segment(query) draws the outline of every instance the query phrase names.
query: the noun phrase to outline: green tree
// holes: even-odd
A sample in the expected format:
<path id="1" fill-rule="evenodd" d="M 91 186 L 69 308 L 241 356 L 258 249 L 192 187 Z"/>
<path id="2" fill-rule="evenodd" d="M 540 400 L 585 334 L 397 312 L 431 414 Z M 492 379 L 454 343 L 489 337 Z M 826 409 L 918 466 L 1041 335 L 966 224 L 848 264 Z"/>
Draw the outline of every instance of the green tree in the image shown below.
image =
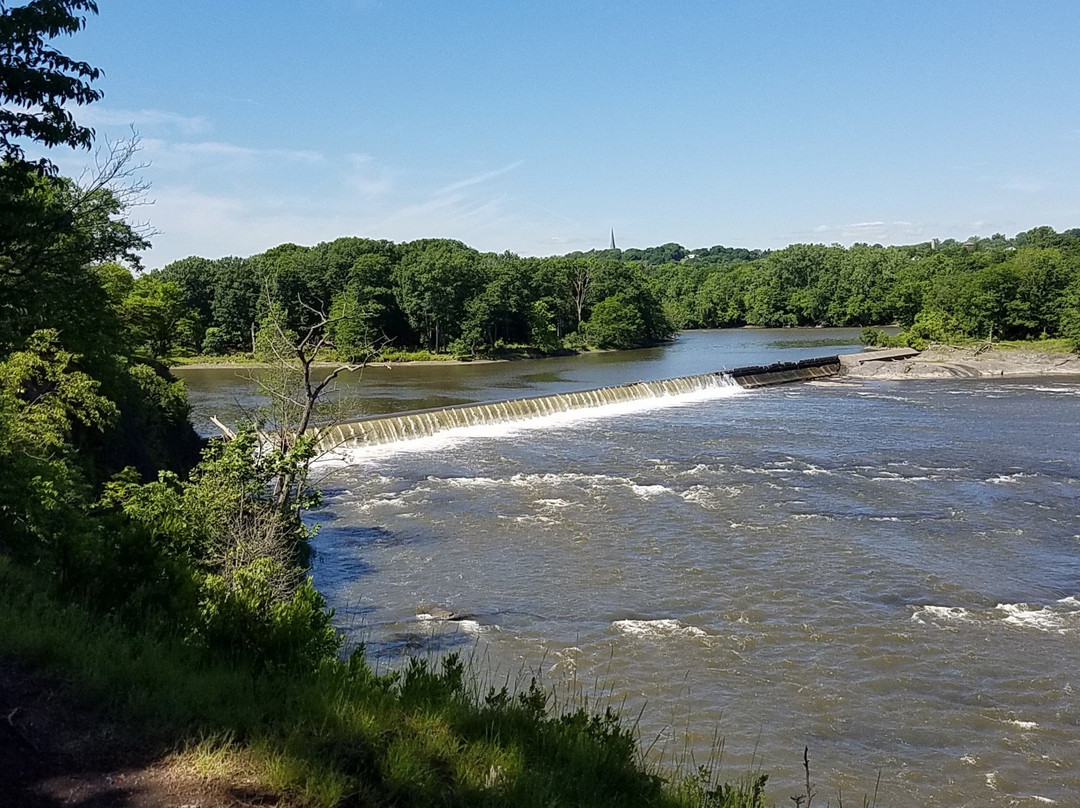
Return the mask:
<path id="1" fill-rule="evenodd" d="M 213 275 L 215 282 L 211 306 L 213 327 L 218 329 L 216 337 L 219 346 L 225 350 L 252 350 L 253 337 L 256 327 L 257 309 L 260 286 L 257 262 L 252 259 L 228 257 L 215 260 Z"/>
<path id="2" fill-rule="evenodd" d="M 0 109 L 0 161 L 8 168 L 25 162 L 25 150 L 19 141 L 28 139 L 49 147 L 65 145 L 75 148 L 90 148 L 94 130 L 78 125 L 66 104 L 86 105 L 101 98 L 102 92 L 89 84 L 101 76 L 100 70 L 66 56 L 48 44 L 48 40 L 81 30 L 85 23 L 84 13 L 96 14 L 98 10 L 95 0 L 32 0 L 21 6 L 11 7 L 5 2 L 0 2 L 0 96 L 5 104 Z M 55 173 L 55 167 L 45 158 L 34 164 L 39 171 Z"/>
<path id="3" fill-rule="evenodd" d="M 531 307 L 528 320 L 529 328 L 529 342 L 544 351 L 553 352 L 559 348 L 559 338 L 551 305 L 547 299 L 542 299 L 534 302 Z"/>
<path id="4" fill-rule="evenodd" d="M 400 307 L 407 317 L 412 328 L 429 349 L 438 351 L 460 335 L 461 324 L 465 321 L 467 303 L 483 285 L 478 253 L 457 241 L 432 239 L 413 242 L 407 246 L 402 260 L 395 272 L 395 294 Z"/>
<path id="5" fill-rule="evenodd" d="M 153 273 L 163 281 L 177 284 L 182 291 L 184 304 L 195 311 L 202 331 L 213 325 L 213 304 L 217 283 L 216 271 L 217 263 L 205 258 L 191 256 L 171 263 L 159 271 Z"/>
<path id="6" fill-rule="evenodd" d="M 14 210 L 10 218 L 0 217 L 5 226 L 0 232 L 0 352 L 17 346 L 20 340 L 37 329 L 54 325 L 63 329 L 66 346 L 86 356 L 107 355 L 122 351 L 116 341 L 120 332 L 108 302 L 108 296 L 93 266 L 113 261 L 137 264 L 137 252 L 149 245 L 145 234 L 126 220 L 126 213 L 139 187 L 117 187 L 135 150 L 133 143 L 112 153 L 103 171 L 82 186 L 67 178 L 49 176 L 24 168 L 22 191 L 7 198 Z"/>
<path id="7" fill-rule="evenodd" d="M 135 280 L 129 293 L 122 302 L 121 310 L 123 319 L 133 335 L 135 344 L 144 348 L 153 358 L 163 358 L 171 355 L 177 345 L 194 351 L 201 341 L 196 312 L 186 304 L 184 294 L 178 284 L 162 280 L 152 275 L 145 275 Z"/>
<path id="8" fill-rule="evenodd" d="M 28 539 L 40 545 L 52 541 L 70 527 L 89 488 L 74 448 L 80 431 L 106 429 L 119 416 L 116 405 L 100 393 L 101 383 L 77 368 L 80 357 L 63 349 L 56 330 L 42 330 L 30 336 L 25 350 L 13 353 L 0 364 L 0 545 L 7 550 L 26 551 Z"/>
<path id="9" fill-rule="evenodd" d="M 752 270 L 749 264 L 735 267 L 719 267 L 710 272 L 693 296 L 692 304 L 695 322 L 706 328 L 731 327 L 747 324 L 747 317 L 745 300 Z"/>
<path id="10" fill-rule="evenodd" d="M 406 341 L 409 335 L 408 326 L 394 296 L 391 260 L 381 253 L 368 252 L 360 254 L 349 268 L 344 290 L 332 297 L 331 318 L 336 322 L 332 327 L 332 339 L 340 356 L 351 361 L 368 355 L 373 346 Z"/>
<path id="11" fill-rule="evenodd" d="M 594 307 L 586 326 L 586 334 L 589 342 L 600 348 L 626 349 L 640 344 L 641 335 L 645 327 L 644 321 L 633 302 L 623 295 L 614 295 L 603 300 Z"/>

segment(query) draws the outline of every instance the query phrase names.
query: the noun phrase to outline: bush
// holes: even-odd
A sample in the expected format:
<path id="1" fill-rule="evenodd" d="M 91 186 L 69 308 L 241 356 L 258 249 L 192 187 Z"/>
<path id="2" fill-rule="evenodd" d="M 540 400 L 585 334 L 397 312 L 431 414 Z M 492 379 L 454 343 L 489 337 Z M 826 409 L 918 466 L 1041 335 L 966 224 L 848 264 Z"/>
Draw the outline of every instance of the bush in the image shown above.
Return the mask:
<path id="1" fill-rule="evenodd" d="M 254 667 L 257 672 L 269 673 L 274 671 L 307 672 L 315 670 L 324 659 L 334 657 L 341 645 L 341 637 L 331 624 L 332 614 L 326 610 L 324 600 L 308 579 L 288 598 L 284 598 L 278 582 L 289 573 L 274 559 L 261 558 L 233 572 L 231 581 L 220 575 L 210 575 L 205 580 L 200 608 L 200 624 L 195 632 L 204 647 L 215 655 Z"/>
<path id="2" fill-rule="evenodd" d="M 955 319 L 949 315 L 939 310 L 920 311 L 916 316 L 913 325 L 901 335 L 906 345 L 923 351 L 929 343 L 946 343 L 957 338 L 960 330 L 957 326 Z"/>
<path id="3" fill-rule="evenodd" d="M 869 347 L 877 347 L 884 348 L 901 346 L 905 344 L 901 337 L 892 337 L 880 328 L 869 327 L 862 330 L 860 334 L 860 342 Z"/>
<path id="4" fill-rule="evenodd" d="M 226 336 L 221 328 L 213 326 L 206 329 L 201 346 L 202 354 L 219 355 L 226 353 L 228 349 L 228 342 Z"/>
<path id="5" fill-rule="evenodd" d="M 580 329 L 574 331 L 567 335 L 562 340 L 562 344 L 565 349 L 577 352 L 587 350 L 588 342 Z"/>
<path id="6" fill-rule="evenodd" d="M 1080 353 L 1080 307 L 1068 311 L 1063 315 L 1062 322 L 1062 334 L 1068 341 L 1072 351 Z"/>

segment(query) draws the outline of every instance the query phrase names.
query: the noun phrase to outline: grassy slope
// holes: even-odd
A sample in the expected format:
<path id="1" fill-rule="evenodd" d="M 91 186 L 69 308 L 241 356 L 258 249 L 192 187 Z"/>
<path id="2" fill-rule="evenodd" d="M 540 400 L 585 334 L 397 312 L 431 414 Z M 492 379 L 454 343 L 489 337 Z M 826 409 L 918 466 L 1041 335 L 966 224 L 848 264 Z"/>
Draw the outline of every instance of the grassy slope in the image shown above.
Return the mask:
<path id="1" fill-rule="evenodd" d="M 634 734 L 613 716 L 576 708 L 555 715 L 543 690 L 535 685 L 521 694 L 479 691 L 459 665 L 445 662 L 438 670 L 417 661 L 403 674 L 374 675 L 358 657 L 348 662 L 327 662 L 317 674 L 301 677 L 284 675 L 253 677 L 248 671 L 205 660 L 171 638 L 132 634 L 76 606 L 61 604 L 48 595 L 48 582 L 0 557 L 0 647 L 15 657 L 66 676 L 87 699 L 106 705 L 147 731 L 147 742 L 167 750 L 185 750 L 192 763 L 211 774 L 250 778 L 299 804 L 319 806 L 347 805 L 668 806 L 762 806 L 762 777 L 731 786 L 714 784 L 707 775 L 672 781 L 643 764 Z"/>

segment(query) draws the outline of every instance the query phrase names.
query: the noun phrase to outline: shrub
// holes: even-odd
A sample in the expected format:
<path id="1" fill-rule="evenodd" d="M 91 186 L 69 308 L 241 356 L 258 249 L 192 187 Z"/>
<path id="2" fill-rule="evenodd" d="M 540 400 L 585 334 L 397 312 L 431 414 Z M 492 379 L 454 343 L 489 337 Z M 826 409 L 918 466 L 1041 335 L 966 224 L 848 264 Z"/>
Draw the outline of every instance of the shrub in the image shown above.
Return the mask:
<path id="1" fill-rule="evenodd" d="M 228 349 L 228 341 L 222 329 L 215 326 L 206 329 L 202 342 L 201 348 L 202 354 L 219 355 L 226 353 Z"/>
<path id="2" fill-rule="evenodd" d="M 230 580 L 220 575 L 210 575 L 205 580 L 200 608 L 200 623 L 195 633 L 202 645 L 212 653 L 253 666 L 257 672 L 291 671 L 306 672 L 315 670 L 324 659 L 334 656 L 340 647 L 341 637 L 331 624 L 332 614 L 326 610 L 324 600 L 308 579 L 287 599 L 280 590 L 281 578 L 289 574 L 278 561 L 267 558 L 260 558 L 232 573 Z"/>
<path id="3" fill-rule="evenodd" d="M 572 332 L 564 337 L 562 341 L 563 348 L 573 351 L 583 351 L 588 349 L 588 343 L 580 329 Z"/>
<path id="4" fill-rule="evenodd" d="M 864 345 L 871 347 L 894 347 L 898 344 L 899 340 L 890 336 L 880 328 L 868 327 L 863 329 L 860 335 L 860 342 Z"/>

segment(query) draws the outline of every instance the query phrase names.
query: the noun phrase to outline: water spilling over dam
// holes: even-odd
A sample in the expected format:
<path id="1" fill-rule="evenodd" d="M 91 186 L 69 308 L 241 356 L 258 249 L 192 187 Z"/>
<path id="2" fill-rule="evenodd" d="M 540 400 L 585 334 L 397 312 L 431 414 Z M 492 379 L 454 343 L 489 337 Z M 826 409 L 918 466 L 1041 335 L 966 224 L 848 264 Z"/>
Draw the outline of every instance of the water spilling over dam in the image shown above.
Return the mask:
<path id="1" fill-rule="evenodd" d="M 837 356 L 819 358 L 738 369 L 653 381 L 645 381 L 572 392 L 428 409 L 367 417 L 335 424 L 322 430 L 318 448 L 322 453 L 345 447 L 371 446 L 424 438 L 455 429 L 525 421 L 573 411 L 597 408 L 624 403 L 666 399 L 714 390 L 752 388 L 808 380 L 836 375 L 841 367 Z"/>

